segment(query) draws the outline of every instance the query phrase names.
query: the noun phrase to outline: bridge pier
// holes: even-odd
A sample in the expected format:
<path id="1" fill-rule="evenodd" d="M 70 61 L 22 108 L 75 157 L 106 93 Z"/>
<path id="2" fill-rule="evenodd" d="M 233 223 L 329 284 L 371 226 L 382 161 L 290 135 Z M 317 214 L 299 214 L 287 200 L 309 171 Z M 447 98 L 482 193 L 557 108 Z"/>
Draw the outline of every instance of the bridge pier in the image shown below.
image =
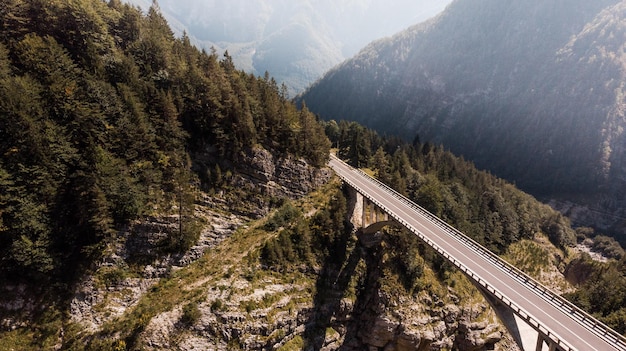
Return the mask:
<path id="1" fill-rule="evenodd" d="M 362 228 L 365 221 L 364 214 L 365 212 L 363 207 L 364 205 L 364 198 L 362 194 L 361 194 L 351 187 L 346 187 L 348 194 L 347 208 L 348 212 L 348 219 L 353 226 L 355 231 L 358 228 Z"/>
<path id="2" fill-rule="evenodd" d="M 547 338 L 540 334 L 538 338 L 537 339 L 537 344 L 535 350 L 536 351 L 544 351 L 544 345 L 548 347 L 547 351 L 555 351 L 560 350 L 557 345 L 553 342 L 552 342 Z"/>
<path id="3" fill-rule="evenodd" d="M 384 222 L 389 222 L 389 215 L 374 204 L 351 187 L 348 187 L 348 214 L 349 220 L 353 225 L 355 229 L 362 228 L 366 228 L 377 223 Z"/>
<path id="4" fill-rule="evenodd" d="M 435 250 L 451 264 L 463 271 L 490 303 L 505 325 L 516 338 L 517 343 L 523 351 L 562 351 L 595 349 L 596 350 L 626 350 L 626 338 L 535 281 L 473 240 L 385 185 L 361 172 L 357 171 L 332 155 L 329 164 L 342 179 L 350 194 L 349 217 L 355 228 L 360 233 L 379 230 L 386 223 L 378 222 L 368 226 L 368 217 L 373 223 L 373 217 L 364 214 L 379 211 L 376 207 L 364 202 L 363 197 L 370 198 L 401 225 Z M 557 333 L 551 326 L 554 321 L 561 321 Z"/>
<path id="5" fill-rule="evenodd" d="M 480 285 L 476 284 L 475 285 L 496 313 L 497 316 L 507 329 L 521 350 L 526 351 L 555 351 L 560 350 L 555 343 L 531 326 L 523 319 L 513 312 L 508 306 L 504 304 L 490 292 Z"/>
<path id="6" fill-rule="evenodd" d="M 347 207 L 349 220 L 353 226 L 359 240 L 364 246 L 370 248 L 376 246 L 381 242 L 382 238 L 380 231 L 383 227 L 390 225 L 396 225 L 397 221 L 389 220 L 389 215 L 380 209 L 374 204 L 351 187 L 347 187 L 348 193 L 348 202 Z"/>
<path id="7" fill-rule="evenodd" d="M 362 209 L 362 218 L 361 227 L 365 228 L 375 223 L 388 220 L 388 216 L 385 212 L 381 211 L 378 207 L 367 199 L 361 196 L 363 202 Z"/>

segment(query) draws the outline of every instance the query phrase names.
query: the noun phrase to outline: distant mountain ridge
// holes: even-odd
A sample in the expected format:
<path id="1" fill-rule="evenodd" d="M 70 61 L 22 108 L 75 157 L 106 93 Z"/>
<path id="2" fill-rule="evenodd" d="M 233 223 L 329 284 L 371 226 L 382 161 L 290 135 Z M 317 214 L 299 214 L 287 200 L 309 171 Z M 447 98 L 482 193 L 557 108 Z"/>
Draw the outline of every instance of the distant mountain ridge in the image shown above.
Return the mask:
<path id="1" fill-rule="evenodd" d="M 373 40 L 393 34 L 398 31 L 438 14 L 452 0 L 355 0 L 351 1 L 313 0 L 298 1 L 286 0 L 239 0 L 217 1 L 177 0 L 159 0 L 158 5 L 172 27 L 179 35 L 186 31 L 195 45 L 209 50 L 212 46 L 220 52 L 228 50 L 238 68 L 263 76 L 266 70 L 280 83 L 285 82 L 292 97 L 302 91 L 330 69 L 355 53 Z M 146 10 L 151 4 L 151 0 L 124 0 Z"/>
<path id="2" fill-rule="evenodd" d="M 368 46 L 355 57 L 330 72 L 300 97 L 310 109 L 327 119 L 346 119 L 355 120 L 386 133 L 395 133 L 411 139 L 418 135 L 422 140 L 440 143 L 484 168 L 515 182 L 521 187 L 543 197 L 558 197 L 586 203 L 623 217 L 626 194 L 626 134 L 625 100 L 626 58 L 624 51 L 626 35 L 626 2 L 614 0 L 588 1 L 579 0 L 541 1 L 457 0 L 435 19 Z"/>

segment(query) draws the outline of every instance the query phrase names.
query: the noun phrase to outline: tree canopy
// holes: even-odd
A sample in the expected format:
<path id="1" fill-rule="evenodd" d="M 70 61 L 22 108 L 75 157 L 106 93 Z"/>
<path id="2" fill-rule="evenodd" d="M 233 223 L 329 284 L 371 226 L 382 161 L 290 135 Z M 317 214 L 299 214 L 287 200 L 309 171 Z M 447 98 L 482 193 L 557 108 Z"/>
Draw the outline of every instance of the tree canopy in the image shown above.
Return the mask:
<path id="1" fill-rule="evenodd" d="M 555 245 L 563 248 L 574 245 L 576 241 L 575 234 L 567 218 L 519 190 L 513 185 L 486 172 L 478 170 L 472 163 L 455 156 L 441 146 L 436 146 L 428 142 L 421 143 L 417 136 L 412 145 L 396 137 L 381 137 L 377 133 L 354 122 L 342 122 L 328 121 L 325 128 L 332 143 L 339 146 L 338 155 L 356 167 L 370 168 L 378 179 L 387 184 L 495 252 L 500 254 L 512 243 L 524 238 L 531 239 L 538 233 L 545 233 Z"/>
<path id="2" fill-rule="evenodd" d="M 192 205 L 196 171 L 232 166 L 244 150 L 257 146 L 279 153 L 302 157 L 318 167 L 326 163 L 330 143 L 315 116 L 305 109 L 299 110 L 282 95 L 277 83 L 268 76 L 258 77 L 236 70 L 228 54 L 221 58 L 214 52 L 201 51 L 191 45 L 188 36 L 176 39 L 155 2 L 146 14 L 118 0 L 104 1 L 80 0 L 57 1 L 35 0 L 7 0 L 0 3 L 0 195 L 0 274 L 26 278 L 38 277 L 44 279 L 65 276 L 98 255 L 105 243 L 113 238 L 122 225 L 155 209 L 166 210 L 185 198 L 187 208 Z M 215 150 L 210 162 L 198 165 L 193 154 Z"/>

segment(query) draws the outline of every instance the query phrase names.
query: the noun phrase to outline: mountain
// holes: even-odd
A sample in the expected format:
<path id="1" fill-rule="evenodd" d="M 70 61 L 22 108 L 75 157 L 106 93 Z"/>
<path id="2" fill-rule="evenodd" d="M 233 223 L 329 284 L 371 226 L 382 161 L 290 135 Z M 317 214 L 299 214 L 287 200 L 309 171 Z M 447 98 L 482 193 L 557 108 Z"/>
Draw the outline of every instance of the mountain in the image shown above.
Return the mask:
<path id="1" fill-rule="evenodd" d="M 573 230 L 565 217 L 511 185 L 432 144 L 384 138 L 354 122 L 321 122 L 306 108 L 298 110 L 270 76 L 261 78 L 236 69 L 231 56 L 199 51 L 185 35 L 177 39 L 156 6 L 143 13 L 118 1 L 71 0 L 67 1 L 7 0 L 0 3 L 0 296 L 0 350 L 225 350 L 294 349 L 359 350 L 376 348 L 450 350 L 514 350 L 514 343 L 478 290 L 461 273 L 408 232 L 391 227 L 372 237 L 358 236 L 347 218 L 350 193 L 326 166 L 332 141 L 338 154 L 357 166 L 368 167 L 376 176 L 558 291 L 573 291 L 563 272 L 582 287 L 569 297 L 622 333 L 626 332 L 626 287 L 624 250 L 611 238 L 592 239 L 593 230 Z M 579 239 L 612 260 L 599 263 L 570 247 Z"/>
<path id="2" fill-rule="evenodd" d="M 198 224 L 193 215 L 193 202 L 201 183 L 207 189 L 230 179 L 237 168 L 261 150 L 279 155 L 301 158 L 318 167 L 326 165 L 330 144 L 314 115 L 306 110 L 299 110 L 283 96 L 274 79 L 264 79 L 236 70 L 231 59 L 198 51 L 186 37 L 176 39 L 158 9 L 152 7 L 145 16 L 135 9 L 118 1 L 107 4 L 100 1 L 80 0 L 67 3 L 48 3 L 13 1 L 3 3 L 0 51 L 0 275 L 33 280 L 70 282 L 98 256 L 103 245 L 113 239 L 119 229 L 133 220 L 154 213 L 178 212 L 180 231 L 162 243 L 169 251 L 179 251 L 188 247 L 198 233 Z"/>
<path id="3" fill-rule="evenodd" d="M 413 27 L 390 38 L 373 43 L 351 59 L 331 71 L 298 98 L 325 119 L 345 119 L 359 121 L 382 132 L 397 134 L 411 140 L 415 137 L 444 145 L 455 153 L 473 161 L 479 168 L 488 169 L 540 197 L 572 201 L 592 206 L 595 212 L 610 213 L 604 227 L 624 222 L 626 203 L 626 119 L 624 101 L 626 71 L 623 40 L 626 36 L 626 2 L 614 0 L 588 1 L 579 0 L 541 1 L 456 0 L 436 19 Z"/>
<path id="4" fill-rule="evenodd" d="M 355 53 L 373 40 L 390 35 L 433 16 L 442 10 L 451 0 L 398 0 L 392 1 L 374 0 L 338 1 L 242 0 L 218 1 L 172 0 L 159 0 L 158 5 L 170 24 L 179 35 L 185 30 L 194 44 L 207 50 L 214 48 L 221 53 L 227 50 L 239 69 L 261 76 L 267 71 L 280 83 L 285 83 L 291 96 L 295 96 L 330 69 Z M 127 0 L 145 10 L 152 4 L 149 0 Z"/>

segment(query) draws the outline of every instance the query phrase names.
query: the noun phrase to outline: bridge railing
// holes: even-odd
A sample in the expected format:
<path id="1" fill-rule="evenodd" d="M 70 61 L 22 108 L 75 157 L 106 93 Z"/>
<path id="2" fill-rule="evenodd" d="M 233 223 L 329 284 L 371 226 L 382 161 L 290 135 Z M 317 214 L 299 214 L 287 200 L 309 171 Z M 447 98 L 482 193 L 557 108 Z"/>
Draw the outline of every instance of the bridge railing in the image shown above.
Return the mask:
<path id="1" fill-rule="evenodd" d="M 626 338 L 601 322 L 566 299 L 555 293 L 528 275 L 495 254 L 474 240 L 412 201 L 392 188 L 362 171 L 349 166 L 335 156 L 330 156 L 343 163 L 352 170 L 359 173 L 385 191 L 407 205 L 434 224 L 454 237 L 466 246 L 484 257 L 510 276 L 528 287 L 543 299 L 563 312 L 572 316 L 580 323 L 608 342 L 614 345 L 617 349 L 626 351 Z M 559 345 L 568 349 L 572 349 L 560 337 L 540 324 L 515 304 L 477 275 L 448 254 L 441 248 L 410 225 L 402 220 L 374 198 L 367 194 L 355 184 L 346 179 L 341 177 L 345 181 L 394 218 L 406 227 L 411 227 L 418 236 L 448 260 L 509 306 L 521 317 L 547 336 L 556 336 L 556 340 Z"/>

